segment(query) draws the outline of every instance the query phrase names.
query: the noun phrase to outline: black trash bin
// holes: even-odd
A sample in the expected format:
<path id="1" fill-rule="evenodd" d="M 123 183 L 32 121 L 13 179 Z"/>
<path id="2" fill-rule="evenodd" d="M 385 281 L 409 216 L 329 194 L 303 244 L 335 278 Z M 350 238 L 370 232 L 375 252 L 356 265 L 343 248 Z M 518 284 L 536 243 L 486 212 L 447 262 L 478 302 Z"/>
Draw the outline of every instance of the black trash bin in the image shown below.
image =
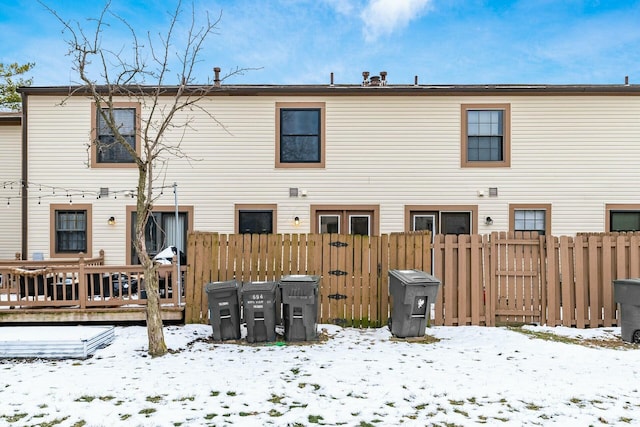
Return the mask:
<path id="1" fill-rule="evenodd" d="M 441 282 L 433 276 L 423 271 L 413 269 L 411 270 L 389 270 L 389 292 L 392 297 L 392 305 L 390 323 L 391 333 L 397 337 L 419 337 L 424 336 L 430 315 L 430 307 L 435 300 Z"/>
<path id="2" fill-rule="evenodd" d="M 310 275 L 288 275 L 282 277 L 279 284 L 281 291 L 281 299 L 283 307 L 284 332 L 286 341 L 306 341 L 315 340 L 317 336 L 318 290 L 320 276 Z"/>
<path id="3" fill-rule="evenodd" d="M 221 282 L 212 282 L 205 285 L 205 291 L 208 297 L 210 323 L 213 330 L 213 339 L 217 341 L 240 339 L 241 335 L 240 330 L 240 307 L 239 284 L 234 280 Z"/>
<path id="4" fill-rule="evenodd" d="M 276 330 L 277 309 L 279 302 L 277 287 L 277 282 L 250 282 L 243 284 L 241 293 L 244 318 L 247 329 L 247 341 L 251 343 L 258 342 L 271 342 L 276 340 Z"/>
<path id="5" fill-rule="evenodd" d="M 616 303 L 620 304 L 621 336 L 624 341 L 631 342 L 640 343 L 640 279 L 621 279 L 614 281 L 614 298 Z"/>

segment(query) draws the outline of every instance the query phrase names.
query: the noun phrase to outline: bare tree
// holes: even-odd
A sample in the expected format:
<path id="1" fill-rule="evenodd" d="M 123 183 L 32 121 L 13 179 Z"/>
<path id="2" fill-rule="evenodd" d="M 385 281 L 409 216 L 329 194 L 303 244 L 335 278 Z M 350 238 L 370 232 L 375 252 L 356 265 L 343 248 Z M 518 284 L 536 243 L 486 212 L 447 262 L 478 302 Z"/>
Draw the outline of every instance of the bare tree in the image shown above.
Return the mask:
<path id="1" fill-rule="evenodd" d="M 172 158 L 188 156 L 181 150 L 180 140 L 169 140 L 168 134 L 186 130 L 190 125 L 190 118 L 177 120 L 176 115 L 183 110 L 200 109 L 199 102 L 219 85 L 220 78 L 212 84 L 194 85 L 194 73 L 206 40 L 215 32 L 220 16 L 213 20 L 208 16 L 197 16 L 192 4 L 188 27 L 179 29 L 183 13 L 181 1 L 169 15 L 168 29 L 158 34 L 147 33 L 141 38 L 129 23 L 110 9 L 110 1 L 105 5 L 99 17 L 88 21 L 91 31 L 76 21 L 64 21 L 54 9 L 44 5 L 63 25 L 69 47 L 69 54 L 80 81 L 71 95 L 85 94 L 92 99 L 102 120 L 113 136 L 109 144 L 117 144 L 129 153 L 138 168 L 136 218 L 133 243 L 143 267 L 147 294 L 146 319 L 148 334 L 148 352 L 153 358 L 167 353 L 160 308 L 157 267 L 146 248 L 145 230 L 160 192 L 154 192 L 154 183 L 164 179 L 167 162 Z M 114 102 L 124 98 L 141 103 L 140 129 L 136 129 L 141 145 L 139 153 L 121 133 L 121 125 L 114 113 Z M 111 50 L 101 44 L 112 24 L 126 29 L 131 37 L 131 46 L 119 50 Z M 241 72 L 238 68 L 221 79 Z M 92 144 L 100 145 L 101 141 L 93 140 Z M 167 84 L 175 77 L 174 85 Z M 99 79 L 93 77 L 97 72 Z M 174 44 L 179 38 L 181 43 Z M 199 19 L 205 22 L 198 24 Z"/>

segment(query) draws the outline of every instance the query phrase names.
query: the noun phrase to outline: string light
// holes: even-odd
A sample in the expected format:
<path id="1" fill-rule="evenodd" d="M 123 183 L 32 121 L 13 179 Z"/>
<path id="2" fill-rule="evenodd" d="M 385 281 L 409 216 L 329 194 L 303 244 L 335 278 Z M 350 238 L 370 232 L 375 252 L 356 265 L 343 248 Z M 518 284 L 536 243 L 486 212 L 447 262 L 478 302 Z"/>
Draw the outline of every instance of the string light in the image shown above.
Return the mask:
<path id="1" fill-rule="evenodd" d="M 73 197 L 80 197 L 84 199 L 88 196 L 95 196 L 97 200 L 102 198 L 99 191 L 90 191 L 86 189 L 70 188 L 59 186 L 54 186 L 30 181 L 16 180 L 7 180 L 2 183 L 2 189 L 8 191 L 18 191 L 6 197 L 9 206 L 11 199 L 24 199 L 23 195 L 27 194 L 27 200 L 37 200 L 38 205 L 42 205 L 43 199 L 56 199 L 63 197 L 67 199 L 69 203 L 73 203 Z M 117 199 L 119 195 L 133 199 L 137 198 L 137 190 L 127 189 L 116 190 L 110 189 L 109 194 L 112 194 L 114 199 Z M 164 189 L 174 187 L 170 185 L 164 185 L 162 186 L 156 186 L 152 187 L 151 192 L 160 196 L 164 195 Z M 37 194 L 23 193 L 21 188 L 38 188 Z M 50 193 L 43 194 L 43 191 L 50 191 Z"/>

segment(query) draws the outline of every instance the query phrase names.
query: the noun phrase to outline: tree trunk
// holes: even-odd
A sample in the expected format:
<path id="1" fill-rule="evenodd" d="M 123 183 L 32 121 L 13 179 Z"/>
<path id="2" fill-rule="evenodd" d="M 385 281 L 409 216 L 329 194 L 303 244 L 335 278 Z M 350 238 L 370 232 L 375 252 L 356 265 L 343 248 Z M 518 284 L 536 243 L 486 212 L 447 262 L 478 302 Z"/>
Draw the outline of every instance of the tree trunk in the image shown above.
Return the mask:
<path id="1" fill-rule="evenodd" d="M 146 320 L 148 339 L 148 353 L 153 357 L 157 357 L 165 355 L 168 351 L 165 341 L 163 331 L 163 326 L 160 307 L 159 289 L 158 280 L 157 269 L 152 266 L 149 268 L 145 267 L 145 284 L 147 295 Z"/>

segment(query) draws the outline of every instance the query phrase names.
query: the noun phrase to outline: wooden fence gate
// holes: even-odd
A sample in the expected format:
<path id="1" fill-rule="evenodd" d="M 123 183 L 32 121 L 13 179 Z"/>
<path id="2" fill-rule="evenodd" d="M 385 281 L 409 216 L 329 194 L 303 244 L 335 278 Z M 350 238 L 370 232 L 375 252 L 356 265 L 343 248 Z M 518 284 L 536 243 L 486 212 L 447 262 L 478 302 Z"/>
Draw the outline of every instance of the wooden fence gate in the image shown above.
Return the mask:
<path id="1" fill-rule="evenodd" d="M 491 293 L 492 297 L 488 302 L 493 306 L 488 310 L 494 314 L 496 323 L 519 323 L 544 322 L 546 318 L 546 299 L 544 283 L 544 237 L 529 233 L 494 233 L 491 237 Z"/>

